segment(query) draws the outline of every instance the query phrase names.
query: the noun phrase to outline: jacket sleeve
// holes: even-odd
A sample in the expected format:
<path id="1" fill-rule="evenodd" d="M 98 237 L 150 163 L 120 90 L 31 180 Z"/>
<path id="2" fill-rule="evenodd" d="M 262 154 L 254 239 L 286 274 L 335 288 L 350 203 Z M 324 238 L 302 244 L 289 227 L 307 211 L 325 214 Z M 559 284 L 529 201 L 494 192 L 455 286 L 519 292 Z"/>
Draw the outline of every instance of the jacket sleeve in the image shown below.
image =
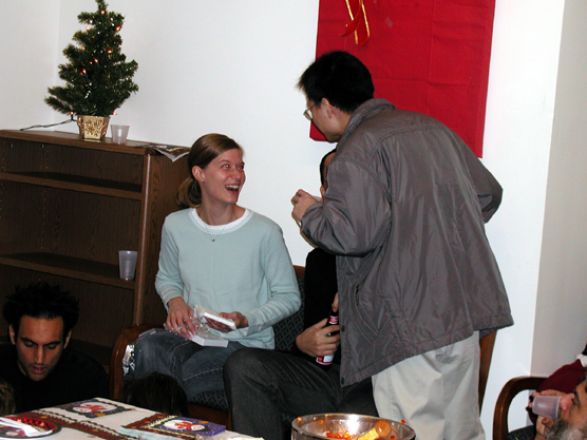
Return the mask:
<path id="1" fill-rule="evenodd" d="M 464 159 L 469 170 L 474 187 L 478 197 L 483 216 L 484 221 L 488 222 L 499 207 L 502 199 L 502 187 L 495 178 L 469 148 L 465 145 L 462 151 L 464 151 Z"/>
<path id="2" fill-rule="evenodd" d="M 382 234 L 386 234 L 391 226 L 391 203 L 382 182 L 368 169 L 361 167 L 359 163 L 353 162 L 341 157 L 330 165 L 328 176 L 328 188 L 321 204 L 315 204 L 308 209 L 301 220 L 302 232 L 311 240 L 319 246 L 335 254 L 354 256 L 361 256 L 375 249 L 381 241 Z"/>

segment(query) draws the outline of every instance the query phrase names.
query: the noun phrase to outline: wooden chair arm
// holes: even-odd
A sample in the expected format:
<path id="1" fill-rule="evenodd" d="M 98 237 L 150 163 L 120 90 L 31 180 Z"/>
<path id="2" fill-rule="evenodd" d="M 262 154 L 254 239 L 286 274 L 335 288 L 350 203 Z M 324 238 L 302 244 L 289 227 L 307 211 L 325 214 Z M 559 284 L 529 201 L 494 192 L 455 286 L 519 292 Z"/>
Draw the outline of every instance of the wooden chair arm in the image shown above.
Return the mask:
<path id="1" fill-rule="evenodd" d="M 305 268 L 304 266 L 294 265 L 294 270 L 296 274 L 296 277 L 303 282 L 305 270 Z"/>
<path id="2" fill-rule="evenodd" d="M 124 385 L 122 363 L 126 348 L 129 344 L 134 343 L 140 334 L 145 331 L 160 326 L 152 324 L 142 324 L 129 327 L 123 329 L 117 338 L 114 345 L 110 362 L 109 379 L 110 397 L 114 400 L 121 400 L 123 392 L 123 383 Z"/>
<path id="3" fill-rule="evenodd" d="M 521 392 L 527 390 L 535 390 L 546 377 L 537 376 L 519 376 L 511 379 L 504 385 L 499 394 L 496 403 L 493 422 L 493 440 L 507 440 L 507 436 L 509 431 L 508 422 L 508 416 L 510 404 L 516 395 Z"/>

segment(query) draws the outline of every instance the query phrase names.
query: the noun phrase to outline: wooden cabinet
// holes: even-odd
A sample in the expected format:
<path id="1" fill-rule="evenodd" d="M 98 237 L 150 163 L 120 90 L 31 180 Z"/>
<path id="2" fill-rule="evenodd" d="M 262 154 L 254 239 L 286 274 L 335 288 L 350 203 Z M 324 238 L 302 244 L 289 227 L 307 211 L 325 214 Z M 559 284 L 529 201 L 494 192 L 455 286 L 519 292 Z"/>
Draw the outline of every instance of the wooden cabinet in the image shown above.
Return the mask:
<path id="1" fill-rule="evenodd" d="M 154 289 L 162 223 L 167 214 L 177 209 L 175 201 L 176 190 L 188 173 L 185 156 L 174 162 L 159 153 L 147 142 L 128 141 L 125 145 L 112 144 L 108 137 L 99 142 L 84 141 L 78 135 L 66 133 L 0 130 L 0 302 L 19 285 L 24 286 L 32 282 L 43 281 L 62 286 L 80 299 L 80 320 L 73 332 L 74 343 L 91 352 L 106 364 L 113 344 L 122 327 L 146 322 L 161 323 L 165 316 L 165 311 Z M 120 249 L 138 250 L 135 281 L 120 280 L 118 274 L 118 253 Z M 6 326 L 2 325 L 1 336 L 6 337 Z"/>

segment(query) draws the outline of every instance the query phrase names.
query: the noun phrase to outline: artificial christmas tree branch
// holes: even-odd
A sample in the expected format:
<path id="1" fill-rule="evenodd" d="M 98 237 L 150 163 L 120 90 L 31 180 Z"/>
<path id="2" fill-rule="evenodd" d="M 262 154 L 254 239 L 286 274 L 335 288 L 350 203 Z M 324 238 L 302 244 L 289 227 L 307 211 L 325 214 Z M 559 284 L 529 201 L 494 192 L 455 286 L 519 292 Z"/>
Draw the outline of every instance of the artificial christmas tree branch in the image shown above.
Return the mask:
<path id="1" fill-rule="evenodd" d="M 120 14 L 107 10 L 107 5 L 104 0 L 96 0 L 97 8 L 96 12 L 83 12 L 78 15 L 78 20 L 87 26 L 85 30 L 77 31 L 73 37 L 74 43 L 66 47 L 63 52 L 69 62 L 59 66 L 59 76 L 66 84 L 62 86 L 56 86 L 48 88 L 49 96 L 45 100 L 47 104 L 59 112 L 72 115 L 111 116 L 133 92 L 139 91 L 132 79 L 139 65 L 134 60 L 127 62 L 126 57 L 121 51 L 122 38 L 119 33 L 122 28 L 124 17 Z"/>

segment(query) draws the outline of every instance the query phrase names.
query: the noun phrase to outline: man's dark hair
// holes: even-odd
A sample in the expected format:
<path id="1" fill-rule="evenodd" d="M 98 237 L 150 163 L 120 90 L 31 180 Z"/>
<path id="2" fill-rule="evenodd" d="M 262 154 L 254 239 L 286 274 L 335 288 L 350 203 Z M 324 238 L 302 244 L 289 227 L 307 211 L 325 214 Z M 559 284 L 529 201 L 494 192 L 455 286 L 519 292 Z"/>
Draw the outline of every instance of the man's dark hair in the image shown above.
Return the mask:
<path id="1" fill-rule="evenodd" d="M 299 79 L 298 86 L 304 93 L 309 100 L 319 105 L 323 97 L 329 100 L 330 104 L 347 113 L 351 113 L 364 102 L 373 97 L 374 88 L 370 72 L 364 64 L 357 58 L 349 53 L 342 51 L 333 51 L 320 56 L 307 68 Z"/>
<path id="2" fill-rule="evenodd" d="M 320 178 L 321 184 L 324 188 L 325 186 L 326 170 L 326 159 L 332 154 L 336 153 L 336 148 L 326 153 L 322 158 L 320 162 L 319 168 L 320 170 Z"/>
<path id="3" fill-rule="evenodd" d="M 14 293 L 8 296 L 3 309 L 3 315 L 6 320 L 12 327 L 17 335 L 22 316 L 29 316 L 35 318 L 40 318 L 51 319 L 61 317 L 64 324 L 63 339 L 67 335 L 72 328 L 76 325 L 79 315 L 79 307 L 78 300 L 70 294 L 57 286 L 52 286 L 43 282 L 39 282 L 23 288 L 17 287 Z"/>

